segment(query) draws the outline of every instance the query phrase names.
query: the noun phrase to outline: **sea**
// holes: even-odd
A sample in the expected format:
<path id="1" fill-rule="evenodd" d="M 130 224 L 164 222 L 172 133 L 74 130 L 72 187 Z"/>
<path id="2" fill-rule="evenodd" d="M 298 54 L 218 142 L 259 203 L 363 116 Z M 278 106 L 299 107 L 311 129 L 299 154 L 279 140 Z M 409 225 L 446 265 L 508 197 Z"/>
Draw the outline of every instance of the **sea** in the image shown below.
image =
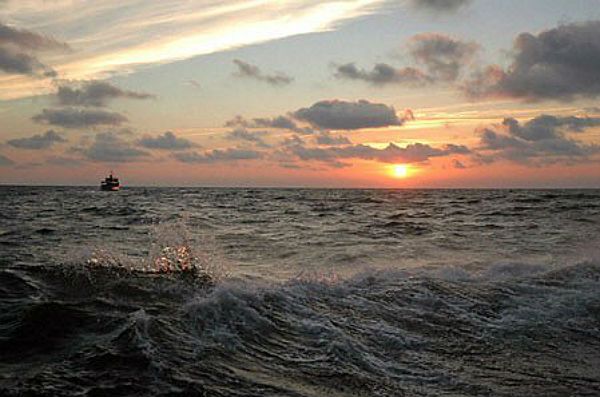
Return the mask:
<path id="1" fill-rule="evenodd" d="M 118 192 L 101 192 L 95 187 L 32 187 L 0 186 L 0 396 L 534 396 L 600 396 L 600 190 L 409 190 L 194 188 L 126 188 Z"/>

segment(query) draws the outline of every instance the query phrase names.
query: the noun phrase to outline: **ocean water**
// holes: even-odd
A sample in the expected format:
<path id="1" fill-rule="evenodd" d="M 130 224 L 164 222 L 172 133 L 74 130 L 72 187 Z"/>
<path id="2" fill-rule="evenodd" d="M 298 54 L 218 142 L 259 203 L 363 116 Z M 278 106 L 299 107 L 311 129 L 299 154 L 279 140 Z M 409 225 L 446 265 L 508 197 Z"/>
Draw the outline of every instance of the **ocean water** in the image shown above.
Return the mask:
<path id="1" fill-rule="evenodd" d="M 0 396 L 600 396 L 600 291 L 600 190 L 361 190 L 129 188 L 117 193 L 72 187 L 0 187 Z"/>

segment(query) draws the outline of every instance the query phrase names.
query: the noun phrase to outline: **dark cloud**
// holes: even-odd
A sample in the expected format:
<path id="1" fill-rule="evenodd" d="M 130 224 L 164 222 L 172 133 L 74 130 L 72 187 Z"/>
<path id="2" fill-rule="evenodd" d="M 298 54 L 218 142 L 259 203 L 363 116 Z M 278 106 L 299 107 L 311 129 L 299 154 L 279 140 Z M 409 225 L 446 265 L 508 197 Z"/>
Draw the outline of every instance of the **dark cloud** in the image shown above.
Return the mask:
<path id="1" fill-rule="evenodd" d="M 514 42 L 512 66 L 505 70 L 498 66 L 490 66 L 478 72 L 464 86 L 465 91 L 472 97 L 485 97 L 494 96 L 520 98 L 530 101 L 549 99 L 569 101 L 579 97 L 594 98 L 600 96 L 600 21 L 565 25 L 537 34 L 521 33 Z"/>
<path id="2" fill-rule="evenodd" d="M 302 138 L 297 135 L 293 135 L 290 137 L 286 137 L 280 144 L 281 146 L 286 147 L 298 145 L 303 145 L 306 143 L 305 142 Z"/>
<path id="3" fill-rule="evenodd" d="M 457 10 L 462 7 L 467 5 L 473 1 L 471 0 L 411 0 L 412 5 L 417 8 L 439 12 L 452 12 Z"/>
<path id="4" fill-rule="evenodd" d="M 37 134 L 30 137 L 8 140 L 7 144 L 17 148 L 26 149 L 38 150 L 45 149 L 50 147 L 56 143 L 63 143 L 67 140 L 53 130 L 50 130 L 43 134 Z"/>
<path id="5" fill-rule="evenodd" d="M 423 72 L 413 67 L 407 67 L 399 69 L 384 63 L 376 64 L 372 71 L 367 71 L 357 68 L 354 63 L 350 63 L 341 65 L 336 68 L 335 76 L 338 78 L 354 80 L 360 80 L 368 82 L 375 85 L 398 84 L 404 84 L 414 86 L 419 86 L 430 83 L 431 79 Z"/>
<path id="6" fill-rule="evenodd" d="M 280 167 L 293 170 L 299 170 L 305 168 L 299 164 L 294 162 L 291 162 L 281 161 L 279 164 Z"/>
<path id="7" fill-rule="evenodd" d="M 349 102 L 338 100 L 326 100 L 315 103 L 311 107 L 300 109 L 293 113 L 294 117 L 307 122 L 316 127 L 326 129 L 334 129 L 353 130 L 365 128 L 373 128 L 402 125 L 404 121 L 398 117 L 393 107 L 361 100 L 357 102 Z"/>
<path id="8" fill-rule="evenodd" d="M 533 141 L 560 137 L 561 135 L 557 128 L 562 128 L 568 131 L 577 132 L 582 132 L 584 129 L 600 125 L 600 118 L 593 118 L 587 117 L 581 118 L 573 116 L 563 117 L 557 117 L 549 115 L 541 115 L 529 121 L 522 125 L 516 120 L 512 118 L 506 118 L 502 123 L 508 127 L 510 134 L 526 140 Z"/>
<path id="9" fill-rule="evenodd" d="M 82 128 L 98 126 L 117 126 L 129 120 L 125 116 L 119 113 L 93 109 L 62 108 L 64 109 L 43 109 L 42 113 L 37 115 L 32 118 L 33 121 L 40 123 L 59 126 L 66 128 Z"/>
<path id="10" fill-rule="evenodd" d="M 253 119 L 253 123 L 254 123 L 256 127 L 273 128 L 287 129 L 294 131 L 300 130 L 299 129 L 295 122 L 288 117 L 284 116 L 278 116 L 274 118 L 257 118 Z"/>
<path id="11" fill-rule="evenodd" d="M 467 168 L 460 160 L 454 159 L 452 163 L 454 168 L 457 169 L 465 169 Z"/>
<path id="12" fill-rule="evenodd" d="M 260 147 L 267 148 L 271 146 L 265 142 L 262 137 L 268 133 L 264 131 L 249 131 L 244 128 L 237 128 L 227 133 L 227 138 L 235 140 L 250 142 L 255 144 Z"/>
<path id="13" fill-rule="evenodd" d="M 569 163 L 586 159 L 590 155 L 600 151 L 600 146 L 584 144 L 566 136 L 566 132 L 578 133 L 589 127 L 600 126 L 600 118 L 557 117 L 546 115 L 542 115 L 523 124 L 512 118 L 506 118 L 500 127 L 494 129 L 486 128 L 480 131 L 480 149 L 475 157 L 478 162 L 489 163 L 501 158 L 520 163 L 541 164 L 562 162 Z"/>
<path id="14" fill-rule="evenodd" d="M 410 53 L 417 63 L 426 67 L 428 78 L 434 81 L 455 81 L 459 76 L 463 67 L 471 62 L 479 48 L 477 44 L 473 42 L 464 42 L 448 36 L 436 33 L 426 33 L 414 36 L 410 41 Z"/>
<path id="15" fill-rule="evenodd" d="M 46 77 L 55 77 L 56 73 L 53 69 L 43 64 L 33 53 L 38 52 L 57 50 L 64 50 L 68 49 L 67 44 L 58 41 L 50 37 L 26 30 L 16 28 L 0 23 L 0 71 L 11 74 L 21 74 Z"/>
<path id="16" fill-rule="evenodd" d="M 467 146 L 454 144 L 446 144 L 444 147 L 445 151 L 449 153 L 456 154 L 467 154 L 471 153 L 471 151 Z"/>
<path id="17" fill-rule="evenodd" d="M 0 166 L 9 166 L 14 164 L 14 161 L 7 157 L 1 154 L 0 155 Z"/>
<path id="18" fill-rule="evenodd" d="M 297 158 L 304 161 L 318 161 L 326 163 L 330 166 L 336 168 L 341 168 L 349 166 L 349 165 L 339 160 L 344 159 L 350 156 L 343 156 L 332 148 L 308 147 L 303 144 L 291 144 L 283 149 L 279 157 L 285 159 L 284 162 L 288 162 L 292 159 Z"/>
<path id="19" fill-rule="evenodd" d="M 243 61 L 237 59 L 233 61 L 238 68 L 236 75 L 239 77 L 250 78 L 267 83 L 274 86 L 278 86 L 287 85 L 295 80 L 291 77 L 281 73 L 273 74 L 265 74 L 261 71 L 259 67 L 255 66 Z"/>
<path id="20" fill-rule="evenodd" d="M 86 158 L 93 161 L 104 162 L 128 162 L 142 159 L 150 155 L 148 153 L 136 148 L 129 142 L 123 139 L 118 135 L 112 132 L 97 133 L 93 141 L 89 146 L 82 148 L 74 148 L 72 152 L 80 153 Z"/>
<path id="21" fill-rule="evenodd" d="M 56 40 L 48 36 L 43 35 L 23 29 L 19 29 L 0 23 L 0 45 L 12 45 L 23 49 L 40 50 L 45 50 L 68 49 L 68 44 Z"/>
<path id="22" fill-rule="evenodd" d="M 340 78 L 364 81 L 374 85 L 398 84 L 417 87 L 436 82 L 454 82 L 460 75 L 463 68 L 471 62 L 479 48 L 477 44 L 470 42 L 464 42 L 445 35 L 434 33 L 427 33 L 414 36 L 409 43 L 409 53 L 417 65 L 422 65 L 423 69 L 411 67 L 396 68 L 384 63 L 376 64 L 371 72 L 357 68 L 354 63 L 350 63 L 336 67 L 335 77 Z"/>
<path id="23" fill-rule="evenodd" d="M 173 132 L 168 131 L 163 134 L 155 137 L 149 136 L 145 136 L 138 140 L 137 144 L 141 146 L 149 149 L 172 150 L 186 150 L 198 146 L 190 140 L 183 138 L 179 138 L 175 136 Z"/>
<path id="24" fill-rule="evenodd" d="M 245 128 L 267 128 L 284 129 L 304 135 L 311 134 L 315 132 L 312 128 L 298 126 L 296 122 L 287 116 L 279 116 L 272 118 L 255 118 L 251 120 L 246 119 L 239 115 L 225 123 L 225 127 L 235 127 L 237 126 Z"/>
<path id="25" fill-rule="evenodd" d="M 342 135 L 333 135 L 325 131 L 315 136 L 315 140 L 317 144 L 322 145 L 331 146 L 348 145 L 352 143 L 348 138 Z"/>
<path id="26" fill-rule="evenodd" d="M 361 144 L 336 147 L 321 148 L 317 147 L 307 147 L 301 144 L 295 145 L 291 145 L 283 150 L 290 154 L 297 157 L 302 160 L 308 161 L 312 160 L 324 162 L 336 167 L 345 166 L 342 160 L 355 158 L 356 159 L 371 160 L 386 163 L 420 163 L 427 162 L 430 158 L 441 157 L 458 154 L 470 153 L 470 150 L 464 146 L 454 145 L 450 145 L 440 148 L 435 148 L 428 145 L 420 143 L 410 144 L 405 147 L 401 147 L 391 143 L 387 147 L 380 149 Z"/>
<path id="27" fill-rule="evenodd" d="M 34 56 L 8 48 L 0 47 L 0 71 L 11 74 L 15 74 L 34 75 L 48 77 L 55 77 L 56 73 L 53 69 L 43 64 Z"/>
<path id="28" fill-rule="evenodd" d="M 126 90 L 121 89 L 107 82 L 101 81 L 86 81 L 82 82 L 75 82 L 73 86 L 69 85 L 62 85 L 58 87 L 57 95 L 58 103 L 64 106 L 90 106 L 99 107 L 106 106 L 109 100 L 118 98 L 135 99 L 142 99 L 155 98 L 151 94 Z"/>
<path id="29" fill-rule="evenodd" d="M 176 153 L 172 156 L 179 161 L 186 163 L 212 163 L 245 160 L 253 160 L 263 158 L 263 153 L 259 151 L 245 149 L 229 148 L 227 149 L 217 149 L 204 152 L 205 153 L 189 152 Z"/>

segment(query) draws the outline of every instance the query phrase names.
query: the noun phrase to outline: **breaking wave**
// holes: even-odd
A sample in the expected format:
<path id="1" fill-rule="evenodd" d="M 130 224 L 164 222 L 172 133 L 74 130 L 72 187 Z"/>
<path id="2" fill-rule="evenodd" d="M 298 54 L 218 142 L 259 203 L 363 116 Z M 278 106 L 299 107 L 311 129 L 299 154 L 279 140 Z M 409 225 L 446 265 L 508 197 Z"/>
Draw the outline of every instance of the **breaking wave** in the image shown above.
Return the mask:
<path id="1" fill-rule="evenodd" d="M 2 300 L 0 343 L 4 358 L 0 390 L 5 395 L 223 395 L 306 396 L 329 395 L 523 395 L 527 393 L 550 395 L 591 395 L 600 392 L 600 381 L 595 371 L 600 349 L 600 263 L 590 260 L 570 266 L 547 268 L 517 264 L 496 265 L 478 273 L 455 267 L 364 272 L 343 281 L 334 275 L 302 275 L 282 284 L 222 277 L 218 282 L 205 278 L 189 277 L 188 271 L 125 271 L 123 266 L 84 264 L 75 278 L 72 272 L 50 268 L 4 271 L 0 273 Z"/>

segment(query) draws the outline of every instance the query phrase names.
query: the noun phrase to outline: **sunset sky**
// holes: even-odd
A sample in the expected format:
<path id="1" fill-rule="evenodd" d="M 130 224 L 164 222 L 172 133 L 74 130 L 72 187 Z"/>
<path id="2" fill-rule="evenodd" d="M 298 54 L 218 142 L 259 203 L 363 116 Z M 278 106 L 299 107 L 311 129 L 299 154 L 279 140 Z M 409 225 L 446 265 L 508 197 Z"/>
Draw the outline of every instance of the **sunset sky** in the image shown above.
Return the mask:
<path id="1" fill-rule="evenodd" d="M 126 186 L 297 186 L 320 187 L 600 187 L 600 0 L 270 0 L 162 0 L 0 0 L 0 184 L 96 185 L 112 169 Z"/>

